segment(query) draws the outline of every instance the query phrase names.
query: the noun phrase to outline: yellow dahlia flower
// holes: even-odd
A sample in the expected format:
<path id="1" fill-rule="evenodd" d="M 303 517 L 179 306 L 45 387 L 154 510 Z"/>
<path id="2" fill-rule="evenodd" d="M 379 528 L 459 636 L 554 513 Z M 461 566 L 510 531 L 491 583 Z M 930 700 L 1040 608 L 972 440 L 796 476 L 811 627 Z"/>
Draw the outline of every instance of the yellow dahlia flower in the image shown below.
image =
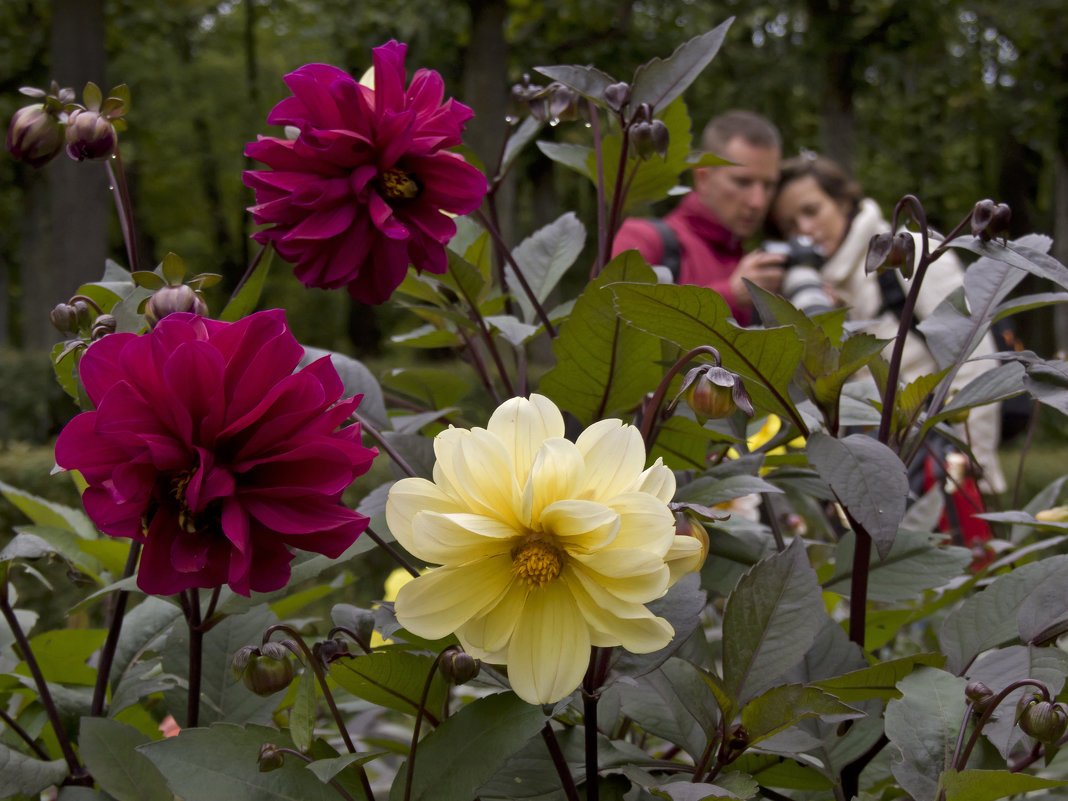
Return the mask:
<path id="1" fill-rule="evenodd" d="M 387 523 L 399 543 L 416 557 L 441 566 L 401 587 L 394 608 L 401 625 L 421 637 L 440 638 L 454 632 L 468 653 L 487 662 L 506 665 L 514 692 L 530 703 L 550 703 L 565 697 L 581 683 L 592 646 L 621 646 L 635 653 L 655 652 L 669 643 L 674 628 L 643 605 L 661 596 L 682 572 L 671 568 L 693 564 L 698 540 L 675 535 L 674 518 L 667 505 L 675 491 L 674 475 L 659 461 L 645 470 L 645 446 L 637 429 L 613 419 L 594 423 L 573 443 L 564 438 L 564 419 L 555 405 L 543 396 L 507 400 L 492 414 L 486 429 L 448 429 L 436 437 L 434 481 L 408 477 L 392 486 L 386 508 Z"/>

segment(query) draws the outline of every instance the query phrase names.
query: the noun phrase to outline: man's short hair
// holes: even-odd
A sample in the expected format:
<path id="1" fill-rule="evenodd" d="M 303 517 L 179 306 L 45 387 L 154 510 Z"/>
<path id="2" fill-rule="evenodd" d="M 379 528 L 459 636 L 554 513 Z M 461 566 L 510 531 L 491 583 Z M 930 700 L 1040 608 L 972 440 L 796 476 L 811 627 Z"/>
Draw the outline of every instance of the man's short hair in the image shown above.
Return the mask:
<path id="1" fill-rule="evenodd" d="M 702 146 L 705 151 L 720 154 L 730 140 L 739 137 L 751 145 L 781 151 L 781 137 L 775 125 L 762 115 L 750 111 L 740 110 L 731 110 L 714 118 L 706 125 L 702 137 Z"/>

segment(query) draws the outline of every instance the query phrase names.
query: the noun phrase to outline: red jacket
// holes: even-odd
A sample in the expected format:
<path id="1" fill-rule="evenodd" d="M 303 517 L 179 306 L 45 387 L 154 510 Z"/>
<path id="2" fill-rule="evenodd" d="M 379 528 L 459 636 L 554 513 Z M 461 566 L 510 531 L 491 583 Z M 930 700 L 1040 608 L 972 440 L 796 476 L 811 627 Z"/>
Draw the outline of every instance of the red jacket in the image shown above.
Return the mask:
<path id="1" fill-rule="evenodd" d="M 704 286 L 716 290 L 726 301 L 739 325 L 748 325 L 751 320 L 749 307 L 739 307 L 728 285 L 729 279 L 743 255 L 742 240 L 726 228 L 704 205 L 696 194 L 691 191 L 675 209 L 664 217 L 665 222 L 677 235 L 681 253 L 679 283 Z M 646 219 L 628 218 L 621 226 L 613 242 L 612 257 L 626 250 L 635 249 L 652 265 L 663 264 L 663 243 L 657 228 Z"/>

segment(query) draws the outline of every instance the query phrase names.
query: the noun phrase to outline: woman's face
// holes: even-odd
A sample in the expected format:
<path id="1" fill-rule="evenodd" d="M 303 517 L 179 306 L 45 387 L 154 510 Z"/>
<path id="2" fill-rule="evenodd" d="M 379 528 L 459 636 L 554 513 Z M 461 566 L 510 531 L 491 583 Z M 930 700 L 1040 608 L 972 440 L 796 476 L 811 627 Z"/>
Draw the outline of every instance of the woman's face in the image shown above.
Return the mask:
<path id="1" fill-rule="evenodd" d="M 850 210 L 848 202 L 835 200 L 824 191 L 813 176 L 805 175 L 790 181 L 783 186 L 772 205 L 771 214 L 773 222 L 788 237 L 808 235 L 827 257 L 832 256 L 840 246 L 848 229 Z"/>

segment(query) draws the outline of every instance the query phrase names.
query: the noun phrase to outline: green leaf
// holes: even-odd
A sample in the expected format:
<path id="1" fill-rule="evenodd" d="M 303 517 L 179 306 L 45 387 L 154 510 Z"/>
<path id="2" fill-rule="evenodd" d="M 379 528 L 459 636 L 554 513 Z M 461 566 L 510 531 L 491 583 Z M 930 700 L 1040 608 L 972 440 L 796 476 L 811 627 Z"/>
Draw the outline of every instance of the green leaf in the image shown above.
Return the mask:
<path id="1" fill-rule="evenodd" d="M 252 313 L 255 309 L 261 297 L 274 255 L 274 248 L 266 245 L 257 255 L 252 263 L 251 270 L 238 286 L 218 317 L 221 321 L 234 322 Z"/>
<path id="2" fill-rule="evenodd" d="M 714 784 L 702 783 L 694 783 L 684 780 L 679 780 L 650 789 L 652 795 L 672 801 L 736 801 L 742 797 Z"/>
<path id="3" fill-rule="evenodd" d="M 924 428 L 928 429 L 936 423 L 949 418 L 962 411 L 1013 397 L 1025 391 L 1024 382 L 1025 368 L 1017 362 L 1011 362 L 997 366 L 978 376 L 958 391 L 938 414 L 930 416 L 925 422 Z"/>
<path id="4" fill-rule="evenodd" d="M 787 759 L 777 755 L 768 754 L 746 753 L 730 765 L 730 769 L 751 776 L 758 781 L 761 786 L 789 789 L 829 792 L 834 786 L 830 780 L 813 768 L 797 760 Z"/>
<path id="5" fill-rule="evenodd" d="M 1016 639 L 1019 635 L 1018 610 L 1034 589 L 1051 576 L 1068 577 L 1068 555 L 1049 556 L 1041 561 L 1022 565 L 997 579 L 983 591 L 966 600 L 962 605 L 947 616 L 939 633 L 939 642 L 942 650 L 947 656 L 946 670 L 961 674 L 980 652 Z"/>
<path id="6" fill-rule="evenodd" d="M 898 456 L 885 445 L 868 436 L 856 433 L 839 440 L 817 432 L 808 439 L 806 450 L 810 464 L 829 485 L 841 503 L 871 537 L 880 556 L 885 559 L 889 554 L 905 511 L 909 487 L 905 467 Z"/>
<path id="7" fill-rule="evenodd" d="M 153 763 L 135 749 L 151 740 L 132 727 L 109 718 L 85 717 L 81 720 L 78 746 L 81 759 L 100 787 L 119 801 L 172 801 L 173 797 L 163 777 Z"/>
<path id="8" fill-rule="evenodd" d="M 386 751 L 348 753 L 335 758 L 325 759 L 318 759 L 306 765 L 307 769 L 311 771 L 324 783 L 328 782 L 349 766 L 365 764 L 379 757 L 390 753 Z"/>
<path id="9" fill-rule="evenodd" d="M 430 368 L 394 368 L 383 376 L 382 383 L 387 387 L 416 399 L 425 401 L 430 407 L 438 409 L 457 405 L 471 390 L 470 383 L 454 370 L 449 370 Z"/>
<path id="10" fill-rule="evenodd" d="M 459 336 L 454 332 L 440 328 L 434 325 L 424 325 L 403 334 L 396 334 L 390 338 L 392 342 L 410 347 L 425 348 L 445 348 L 459 346 L 462 342 Z"/>
<path id="11" fill-rule="evenodd" d="M 969 549 L 944 544 L 944 536 L 939 533 L 919 532 L 901 529 L 885 559 L 879 559 L 874 553 L 870 562 L 868 584 L 868 600 L 889 603 L 912 600 L 927 590 L 943 586 L 959 576 L 973 558 Z M 850 592 L 855 536 L 852 532 L 846 532 L 835 551 L 835 573 L 824 585 L 825 590 L 848 596 Z"/>
<path id="12" fill-rule="evenodd" d="M 640 676 L 654 670 L 668 660 L 697 629 L 707 601 L 707 595 L 701 588 L 700 576 L 695 573 L 680 578 L 665 595 L 647 604 L 647 608 L 655 615 L 666 619 L 674 628 L 674 635 L 668 645 L 658 651 L 645 654 L 633 654 L 621 648 L 616 650 L 612 664 L 613 668 L 632 678 Z"/>
<path id="13" fill-rule="evenodd" d="M 585 424 L 632 409 L 638 405 L 645 393 L 654 389 L 662 374 L 662 368 L 657 364 L 661 351 L 660 343 L 655 337 L 626 325 L 615 313 L 612 292 L 604 289 L 609 284 L 622 281 L 652 282 L 656 277 L 638 253 L 627 252 L 612 260 L 599 277 L 590 283 L 577 301 L 571 315 L 561 328 L 552 345 L 557 364 L 544 375 L 540 389 L 559 406 L 573 413 Z"/>
<path id="14" fill-rule="evenodd" d="M 886 700 L 900 697 L 901 693 L 896 687 L 897 683 L 919 666 L 930 666 L 940 669 L 945 662 L 945 657 L 940 654 L 918 654 L 887 661 L 834 678 L 813 682 L 813 686 L 822 689 L 844 702 L 859 702 L 875 698 Z"/>
<path id="15" fill-rule="evenodd" d="M 297 749 L 303 752 L 307 752 L 312 743 L 315 720 L 316 700 L 316 679 L 313 670 L 309 667 L 302 671 L 290 713 L 290 731 Z"/>
<path id="16" fill-rule="evenodd" d="M 325 356 L 329 356 L 342 381 L 344 388 L 342 397 L 348 398 L 359 394 L 363 396 L 357 410 L 359 414 L 377 428 L 381 429 L 388 426 L 388 417 L 381 387 L 371 371 L 360 361 L 341 353 L 310 347 L 304 347 L 304 355 L 298 365 L 302 368 Z"/>
<path id="17" fill-rule="evenodd" d="M 939 782 L 939 790 L 945 790 L 945 801 L 989 801 L 1045 789 L 1068 786 L 1068 781 L 1049 779 L 1006 770 L 966 770 L 962 771 L 948 770 L 941 775 Z"/>
<path id="18" fill-rule="evenodd" d="M 548 158 L 571 169 L 592 180 L 596 181 L 596 176 L 589 166 L 594 157 L 592 149 L 586 146 L 568 143 L 558 143 L 538 140 L 536 144 L 539 150 Z"/>
<path id="19" fill-rule="evenodd" d="M 802 541 L 798 538 L 784 551 L 765 558 L 743 576 L 728 598 L 723 621 L 723 667 L 725 687 L 738 706 L 770 687 L 788 670 L 801 660 L 824 623 L 826 615 L 815 573 L 809 564 Z"/>
<path id="20" fill-rule="evenodd" d="M 751 745 L 768 738 L 806 719 L 817 717 L 828 724 L 864 717 L 866 713 L 842 703 L 840 699 L 815 687 L 808 687 L 798 684 L 792 684 L 772 688 L 743 706 L 741 713 L 741 722 L 749 733 Z"/>
<path id="21" fill-rule="evenodd" d="M 168 252 L 164 257 L 159 267 L 161 273 L 168 285 L 175 286 L 182 284 L 186 273 L 186 268 L 182 259 L 176 254 L 172 252 Z"/>
<path id="22" fill-rule="evenodd" d="M 534 67 L 534 70 L 553 80 L 563 84 L 573 89 L 581 95 L 603 105 L 604 101 L 604 92 L 607 87 L 618 82 L 612 76 L 593 66 L 565 65 Z"/>
<path id="23" fill-rule="evenodd" d="M 85 663 L 103 643 L 107 633 L 104 629 L 63 629 L 40 633 L 30 639 L 30 647 L 44 676 L 46 681 L 91 686 L 95 684 L 96 671 Z M 29 669 L 21 665 L 17 672 L 23 675 L 29 675 Z"/>
<path id="24" fill-rule="evenodd" d="M 903 696 L 888 702 L 885 714 L 885 732 L 891 744 L 891 771 L 904 790 L 914 797 L 934 799 L 938 791 L 939 778 L 952 756 L 966 707 L 965 688 L 967 681 L 940 670 L 927 668 L 911 673 L 897 685 Z"/>
<path id="25" fill-rule="evenodd" d="M 567 212 L 550 224 L 541 228 L 523 241 L 513 250 L 512 255 L 522 275 L 540 304 L 544 304 L 548 296 L 575 261 L 585 245 L 586 235 L 585 228 L 574 212 Z M 528 323 L 534 323 L 538 317 L 528 295 L 521 286 L 512 265 L 506 265 L 506 277 L 509 288 L 523 312 L 523 319 Z"/>
<path id="26" fill-rule="evenodd" d="M 100 535 L 85 513 L 80 510 L 49 501 L 0 481 L 0 493 L 38 525 L 51 526 L 72 532 L 86 539 L 95 539 Z"/>
<path id="27" fill-rule="evenodd" d="M 674 343 L 684 351 L 703 345 L 711 345 L 719 350 L 724 367 L 741 375 L 754 404 L 795 422 L 801 420 L 786 391 L 800 362 L 802 347 L 794 328 L 744 329 L 729 321 L 731 313 L 724 299 L 711 289 L 689 285 L 653 285 L 622 284 L 612 287 L 619 315 L 633 326 Z"/>
<path id="28" fill-rule="evenodd" d="M 463 707 L 419 742 L 410 798 L 414 801 L 436 801 L 474 797 L 479 789 L 511 756 L 515 754 L 544 726 L 546 719 L 540 707 L 528 704 L 509 691 L 479 699 Z M 406 765 L 398 771 L 389 795 L 390 801 L 400 801 L 404 796 Z"/>
<path id="29" fill-rule="evenodd" d="M 538 326 L 525 323 L 512 315 L 487 315 L 483 319 L 490 327 L 493 332 L 504 338 L 507 342 L 515 347 L 520 347 L 540 330 Z"/>
<path id="30" fill-rule="evenodd" d="M 667 60 L 655 58 L 635 70 L 631 95 L 631 107 L 636 108 L 643 103 L 647 103 L 655 110 L 662 109 L 684 92 L 716 55 L 734 18 L 732 17 L 712 30 L 693 38 L 677 48 Z"/>
<path id="31" fill-rule="evenodd" d="M 138 270 L 130 273 L 130 277 L 137 286 L 153 291 L 164 288 L 168 285 L 167 281 L 159 274 L 155 272 L 146 270 Z"/>
<path id="32" fill-rule="evenodd" d="M 175 604 L 154 596 L 148 596 L 127 612 L 123 619 L 123 623 L 113 662 L 111 677 L 111 685 L 115 693 L 126 675 L 155 643 L 159 642 L 181 617 L 181 609 Z"/>
<path id="33" fill-rule="evenodd" d="M 83 544 L 100 542 L 97 540 L 86 541 L 67 529 L 41 525 L 18 526 L 14 529 L 18 535 L 28 535 L 39 538 L 80 571 L 103 585 L 99 575 L 103 568 L 99 559 L 83 549 Z"/>
<path id="34" fill-rule="evenodd" d="M 638 678 L 636 684 L 620 687 L 621 712 L 633 720 L 642 730 L 679 746 L 698 761 L 714 730 L 718 719 L 718 705 L 700 671 L 694 665 L 680 659 L 669 659 L 659 670 Z"/>
<path id="35" fill-rule="evenodd" d="M 656 437 L 648 459 L 662 458 L 667 466 L 674 470 L 703 470 L 707 465 L 708 443 L 729 441 L 733 439 L 703 426 L 694 420 L 675 414 L 656 429 Z"/>
<path id="36" fill-rule="evenodd" d="M 329 676 L 352 694 L 376 704 L 412 715 L 416 714 L 429 673 L 435 663 L 431 657 L 400 651 L 390 651 L 337 659 L 330 663 Z M 441 674 L 434 668 L 435 673 L 427 699 L 426 712 L 436 718 L 440 716 L 446 696 L 447 687 Z"/>
<path id="37" fill-rule="evenodd" d="M 164 776 L 172 792 L 182 798 L 199 801 L 336 801 L 337 795 L 333 788 L 322 783 L 313 773 L 305 769 L 305 761 L 289 756 L 280 769 L 262 773 L 258 766 L 259 748 L 266 743 L 291 748 L 295 746 L 286 732 L 262 726 L 251 725 L 243 727 L 231 724 L 215 724 L 207 728 L 183 729 L 178 736 L 140 746 L 138 750 L 152 761 Z"/>
<path id="38" fill-rule="evenodd" d="M 6 797 L 19 793 L 35 796 L 49 786 L 61 783 L 68 773 L 67 763 L 63 760 L 44 761 L 28 757 L 0 743 L 0 774 L 3 778 L 3 791 Z"/>

